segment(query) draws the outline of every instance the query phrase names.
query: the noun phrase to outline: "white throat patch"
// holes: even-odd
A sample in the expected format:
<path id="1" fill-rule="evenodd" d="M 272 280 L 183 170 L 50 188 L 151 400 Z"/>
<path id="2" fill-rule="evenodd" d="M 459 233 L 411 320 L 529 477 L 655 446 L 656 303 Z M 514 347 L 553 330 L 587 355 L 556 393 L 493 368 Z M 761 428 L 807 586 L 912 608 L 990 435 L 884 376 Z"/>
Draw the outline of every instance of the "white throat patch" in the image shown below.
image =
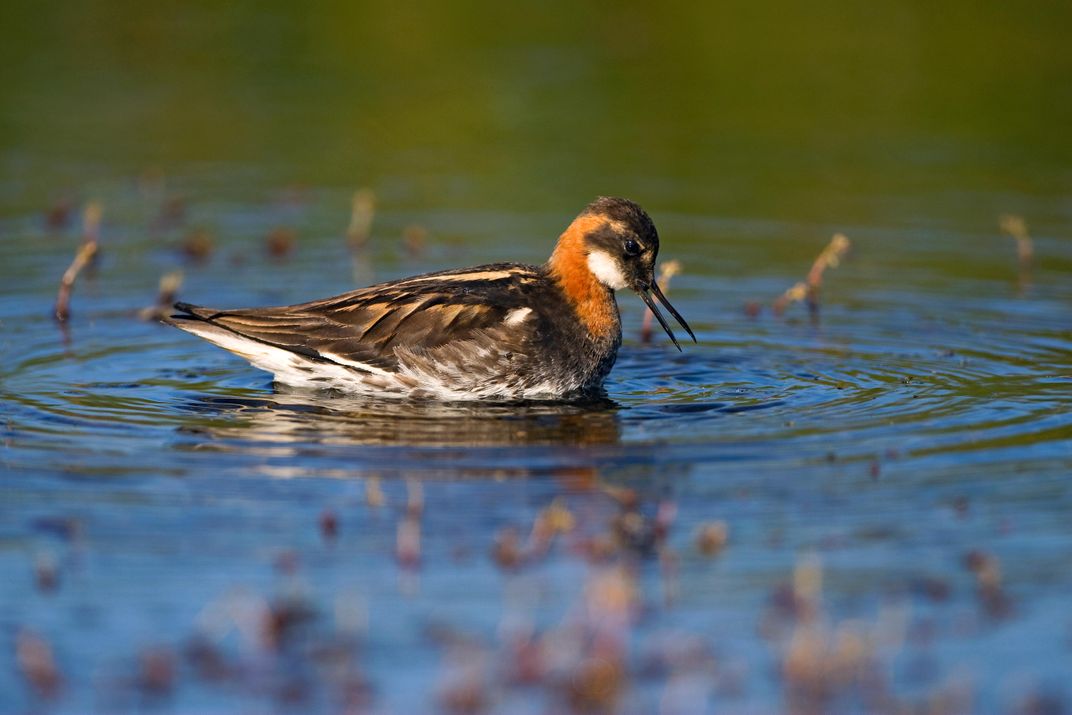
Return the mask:
<path id="1" fill-rule="evenodd" d="M 627 287 L 627 282 L 619 267 L 618 263 L 605 251 L 598 250 L 590 252 L 587 259 L 588 268 L 599 281 L 613 290 L 619 290 Z"/>

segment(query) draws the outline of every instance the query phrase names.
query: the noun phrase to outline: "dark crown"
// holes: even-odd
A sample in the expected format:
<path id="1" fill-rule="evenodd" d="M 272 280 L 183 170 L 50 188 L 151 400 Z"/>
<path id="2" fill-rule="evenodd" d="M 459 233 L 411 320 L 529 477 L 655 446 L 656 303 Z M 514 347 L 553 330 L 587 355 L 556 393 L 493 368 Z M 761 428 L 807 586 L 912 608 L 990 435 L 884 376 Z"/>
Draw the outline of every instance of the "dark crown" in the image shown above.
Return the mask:
<path id="1" fill-rule="evenodd" d="M 603 216 L 611 220 L 622 223 L 635 232 L 642 240 L 646 239 L 658 246 L 658 233 L 650 216 L 637 204 L 627 199 L 616 197 L 599 197 L 588 205 L 580 215 L 592 215 Z"/>

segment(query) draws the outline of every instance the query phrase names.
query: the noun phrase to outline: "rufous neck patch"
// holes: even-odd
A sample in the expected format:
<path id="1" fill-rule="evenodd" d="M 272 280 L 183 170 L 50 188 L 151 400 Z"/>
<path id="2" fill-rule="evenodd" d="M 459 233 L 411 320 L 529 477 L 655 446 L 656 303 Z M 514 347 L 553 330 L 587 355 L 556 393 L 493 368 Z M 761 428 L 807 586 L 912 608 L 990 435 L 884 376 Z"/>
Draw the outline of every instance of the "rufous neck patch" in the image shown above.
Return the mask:
<path id="1" fill-rule="evenodd" d="M 581 321 L 593 336 L 604 337 L 617 330 L 618 314 L 612 291 L 599 281 L 589 268 L 585 236 L 603 226 L 608 219 L 597 216 L 581 216 L 576 219 L 561 236 L 548 262 L 551 276 L 558 284 Z"/>

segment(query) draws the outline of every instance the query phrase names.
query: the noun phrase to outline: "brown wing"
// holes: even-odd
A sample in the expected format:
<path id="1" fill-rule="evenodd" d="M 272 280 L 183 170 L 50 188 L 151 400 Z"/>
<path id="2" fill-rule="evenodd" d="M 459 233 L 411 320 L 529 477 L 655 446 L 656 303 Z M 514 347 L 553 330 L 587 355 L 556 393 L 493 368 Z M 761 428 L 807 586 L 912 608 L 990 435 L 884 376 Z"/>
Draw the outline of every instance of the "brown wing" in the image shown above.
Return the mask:
<path id="1" fill-rule="evenodd" d="M 397 347 L 410 354 L 436 349 L 454 341 L 469 341 L 500 325 L 511 310 L 528 306 L 527 288 L 538 280 L 537 268 L 516 264 L 494 264 L 466 269 L 429 274 L 373 286 L 323 300 L 289 306 L 227 310 L 218 310 L 179 303 L 175 307 L 184 314 L 173 316 L 175 320 L 192 319 L 207 322 L 248 338 L 307 356 L 345 364 L 356 363 L 393 371 L 398 365 Z"/>

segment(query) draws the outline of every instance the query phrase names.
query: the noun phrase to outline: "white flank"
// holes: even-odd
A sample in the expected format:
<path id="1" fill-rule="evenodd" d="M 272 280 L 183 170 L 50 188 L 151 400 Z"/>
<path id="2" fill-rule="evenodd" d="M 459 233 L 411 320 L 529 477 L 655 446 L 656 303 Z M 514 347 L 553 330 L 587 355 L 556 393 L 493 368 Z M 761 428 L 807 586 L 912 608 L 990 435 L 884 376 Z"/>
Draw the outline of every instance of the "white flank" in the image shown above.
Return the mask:
<path id="1" fill-rule="evenodd" d="M 410 356 L 404 351 L 397 356 L 401 359 L 397 373 L 332 354 L 323 354 L 324 360 L 312 360 L 302 355 L 237 335 L 230 331 L 204 322 L 176 321 L 176 326 L 246 359 L 255 367 L 273 374 L 277 382 L 300 388 L 315 389 L 335 389 L 350 393 L 389 398 L 404 398 L 408 396 L 446 400 L 464 400 L 506 398 L 511 399 L 546 399 L 558 397 L 577 386 L 566 382 L 550 381 L 507 389 L 491 376 L 472 375 L 459 364 L 441 364 L 433 366 L 418 366 L 407 362 Z M 526 319 L 533 311 L 529 308 L 517 308 L 507 314 L 506 322 L 511 325 Z M 477 358 L 488 358 L 489 352 L 486 348 L 473 354 Z"/>
<path id="2" fill-rule="evenodd" d="M 507 325 L 517 325 L 521 323 L 532 313 L 532 309 L 527 307 L 513 309 L 505 316 L 504 323 Z"/>
<path id="3" fill-rule="evenodd" d="M 627 282 L 617 262 L 607 252 L 598 250 L 589 253 L 587 261 L 588 268 L 599 281 L 613 290 L 619 290 L 627 287 Z"/>
<path id="4" fill-rule="evenodd" d="M 232 332 L 206 323 L 192 322 L 175 322 L 176 326 L 246 359 L 255 367 L 273 374 L 277 382 L 293 386 L 318 389 L 329 388 L 373 394 L 383 394 L 389 391 L 400 392 L 405 389 L 402 385 L 394 384 L 394 375 L 382 369 L 348 360 L 349 365 L 311 360 L 299 354 L 240 336 Z M 340 356 L 332 356 L 327 359 L 336 359 Z M 370 386 L 369 381 L 377 383 Z"/>

